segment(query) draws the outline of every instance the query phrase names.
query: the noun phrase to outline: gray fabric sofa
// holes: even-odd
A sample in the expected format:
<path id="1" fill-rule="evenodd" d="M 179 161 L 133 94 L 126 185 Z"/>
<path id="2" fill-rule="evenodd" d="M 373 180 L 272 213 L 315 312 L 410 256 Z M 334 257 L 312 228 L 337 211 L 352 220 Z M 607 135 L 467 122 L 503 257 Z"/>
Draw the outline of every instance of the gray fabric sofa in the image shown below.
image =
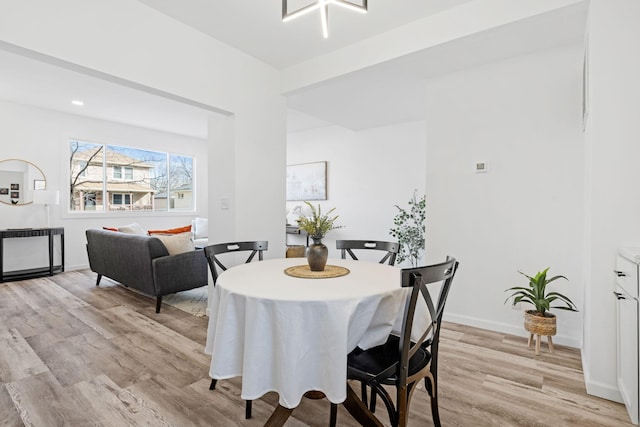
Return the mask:
<path id="1" fill-rule="evenodd" d="M 146 294 L 156 297 L 156 313 L 160 312 L 162 296 L 207 285 L 208 281 L 208 265 L 202 249 L 174 255 L 169 255 L 167 248 L 159 239 L 152 236 L 137 235 L 98 229 L 86 230 L 88 258 L 91 270 L 98 274 L 96 284 L 98 286 L 103 275 L 128 287 L 134 288 Z"/>

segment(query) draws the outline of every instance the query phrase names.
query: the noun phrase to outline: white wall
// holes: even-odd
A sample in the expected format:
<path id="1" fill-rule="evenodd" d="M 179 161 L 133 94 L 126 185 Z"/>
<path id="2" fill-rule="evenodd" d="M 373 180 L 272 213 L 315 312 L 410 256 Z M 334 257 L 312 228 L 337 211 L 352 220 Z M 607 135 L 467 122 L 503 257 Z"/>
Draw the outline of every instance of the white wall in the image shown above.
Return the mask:
<path id="1" fill-rule="evenodd" d="M 453 321 L 524 336 L 522 313 L 503 303 L 507 295 L 504 290 L 513 286 L 526 284 L 518 270 L 531 274 L 550 266 L 550 273 L 566 275 L 570 281 L 556 283 L 556 289 L 570 297 L 578 306 L 580 313 L 554 311 L 558 316 L 557 342 L 577 347 L 581 345 L 583 305 L 582 249 L 583 245 L 584 144 L 580 121 L 582 46 L 569 46 L 481 66 L 429 80 L 427 86 L 427 134 L 426 138 L 427 200 L 427 256 L 435 261 L 449 254 L 459 259 L 460 267 L 449 298 L 446 319 Z M 488 163 L 487 173 L 474 173 L 474 164 L 480 160 Z"/>
<path id="2" fill-rule="evenodd" d="M 396 204 L 405 207 L 415 188 L 419 194 L 424 194 L 425 125 L 423 121 L 385 127 L 375 128 L 357 132 L 334 126 L 288 134 L 287 164 L 294 164 L 327 161 L 328 200 L 311 203 L 320 204 L 324 211 L 335 207 L 340 219 L 335 223 L 346 227 L 331 231 L 323 241 L 329 249 L 330 257 L 339 258 L 341 254 L 335 248 L 335 239 L 351 239 L 395 241 L 388 231 L 393 225 L 393 217 L 397 214 Z M 288 237 L 288 244 L 304 244 L 304 239 L 293 235 Z M 287 202 L 287 208 L 291 209 L 304 202 Z M 368 259 L 367 254 L 363 254 L 363 259 Z M 287 212 L 283 208 L 282 217 Z"/>
<path id="3" fill-rule="evenodd" d="M 618 248 L 622 246 L 640 246 L 640 203 L 636 183 L 640 181 L 640 168 L 637 163 L 640 158 L 640 79 L 640 52 L 638 48 L 640 28 L 637 24 L 640 13 L 640 2 L 633 0 L 619 0 L 614 2 L 603 0 L 591 0 L 588 20 L 589 84 L 589 112 L 586 131 L 587 157 L 586 165 L 588 188 L 586 207 L 588 214 L 585 234 L 588 244 L 585 258 L 586 300 L 583 360 L 587 392 L 612 399 L 620 399 L 616 384 L 615 300 L 613 294 L 615 279 L 612 273 Z"/>
<path id="4" fill-rule="evenodd" d="M 85 246 L 86 240 L 84 233 L 86 229 L 107 226 L 116 226 L 137 222 L 147 229 L 158 229 L 188 225 L 194 216 L 207 216 L 208 204 L 207 198 L 208 188 L 207 176 L 208 164 L 207 141 L 179 135 L 153 131 L 141 128 L 7 102 L 0 102 L 0 159 L 18 158 L 32 162 L 42 170 L 47 180 L 47 189 L 60 191 L 60 205 L 51 207 L 50 225 L 65 227 L 65 263 L 68 270 L 88 266 Z M 68 188 L 69 140 L 75 138 L 86 141 L 126 146 L 191 155 L 196 159 L 196 212 L 148 213 L 112 213 L 108 215 L 97 213 L 81 213 L 69 214 L 66 193 Z M 5 241 L 5 267 L 6 271 L 47 265 L 46 242 L 28 241 L 29 239 L 10 239 Z M 44 207 L 40 205 L 12 206 L 0 204 L 0 228 L 44 227 L 46 222 Z"/>
<path id="5" fill-rule="evenodd" d="M 427 121 L 354 132 L 336 126 L 289 134 L 287 164 L 328 160 L 328 200 L 320 203 L 324 210 L 335 207 L 345 228 L 332 231 L 325 240 L 332 256 L 339 257 L 334 241 L 340 238 L 393 240 L 388 232 L 395 214 L 394 204 L 405 205 L 413 189 L 427 190 L 427 260 L 436 261 L 449 254 L 460 259 L 461 267 L 448 303 L 447 316 L 449 320 L 525 336 L 522 313 L 504 304 L 506 288 L 524 283 L 518 269 L 531 274 L 550 266 L 552 274 L 564 274 L 569 282 L 556 282 L 557 289 L 570 297 L 580 308 L 579 314 L 555 310 L 559 318 L 558 343 L 580 347 L 582 340 L 582 319 L 584 315 L 582 265 L 584 204 L 584 141 L 581 126 L 581 94 L 582 46 L 568 46 L 470 69 L 427 81 Z M 472 172 L 475 161 L 487 161 L 489 172 L 482 174 Z M 302 242 L 298 236 L 288 236 L 289 245 Z M 287 202 L 289 210 L 301 203 Z"/>

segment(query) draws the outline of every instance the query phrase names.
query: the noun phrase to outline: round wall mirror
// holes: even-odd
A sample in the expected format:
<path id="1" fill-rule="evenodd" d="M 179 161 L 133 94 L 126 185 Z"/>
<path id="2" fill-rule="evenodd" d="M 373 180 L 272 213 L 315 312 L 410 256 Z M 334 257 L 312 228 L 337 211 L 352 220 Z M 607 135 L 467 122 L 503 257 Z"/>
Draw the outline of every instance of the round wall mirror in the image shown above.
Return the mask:
<path id="1" fill-rule="evenodd" d="M 46 180 L 44 174 L 41 169 L 34 164 L 30 162 L 18 159 L 8 159 L 0 161 L 0 202 L 5 204 L 17 206 L 29 204 L 33 202 L 34 191 L 46 189 Z"/>

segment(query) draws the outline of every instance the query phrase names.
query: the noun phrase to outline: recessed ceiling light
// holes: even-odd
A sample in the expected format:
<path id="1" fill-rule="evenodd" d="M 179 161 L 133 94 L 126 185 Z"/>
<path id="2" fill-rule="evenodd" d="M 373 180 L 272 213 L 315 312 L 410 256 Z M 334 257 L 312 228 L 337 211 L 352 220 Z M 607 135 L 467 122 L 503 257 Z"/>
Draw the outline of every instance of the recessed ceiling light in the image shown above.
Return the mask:
<path id="1" fill-rule="evenodd" d="M 74 105 L 79 106 L 84 106 L 84 102 L 80 100 L 73 100 L 70 102 Z"/>

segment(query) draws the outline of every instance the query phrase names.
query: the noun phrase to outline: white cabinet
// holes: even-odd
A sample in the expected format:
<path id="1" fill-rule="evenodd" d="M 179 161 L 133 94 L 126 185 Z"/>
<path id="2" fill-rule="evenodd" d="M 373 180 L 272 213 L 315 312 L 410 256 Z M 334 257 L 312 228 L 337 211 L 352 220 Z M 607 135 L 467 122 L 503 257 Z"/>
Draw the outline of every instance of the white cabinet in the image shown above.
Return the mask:
<path id="1" fill-rule="evenodd" d="M 618 360 L 617 381 L 618 387 L 633 423 L 638 425 L 639 410 L 638 390 L 638 301 L 624 295 L 618 299 Z"/>
<path id="2" fill-rule="evenodd" d="M 640 405 L 639 374 L 640 370 L 639 359 L 639 328 L 640 322 L 638 293 L 640 289 L 639 273 L 640 255 L 640 249 L 634 250 L 626 248 L 620 250 L 620 254 L 617 259 L 616 268 L 617 282 L 614 294 L 617 300 L 617 385 L 629 413 L 632 423 L 638 424 Z"/>

